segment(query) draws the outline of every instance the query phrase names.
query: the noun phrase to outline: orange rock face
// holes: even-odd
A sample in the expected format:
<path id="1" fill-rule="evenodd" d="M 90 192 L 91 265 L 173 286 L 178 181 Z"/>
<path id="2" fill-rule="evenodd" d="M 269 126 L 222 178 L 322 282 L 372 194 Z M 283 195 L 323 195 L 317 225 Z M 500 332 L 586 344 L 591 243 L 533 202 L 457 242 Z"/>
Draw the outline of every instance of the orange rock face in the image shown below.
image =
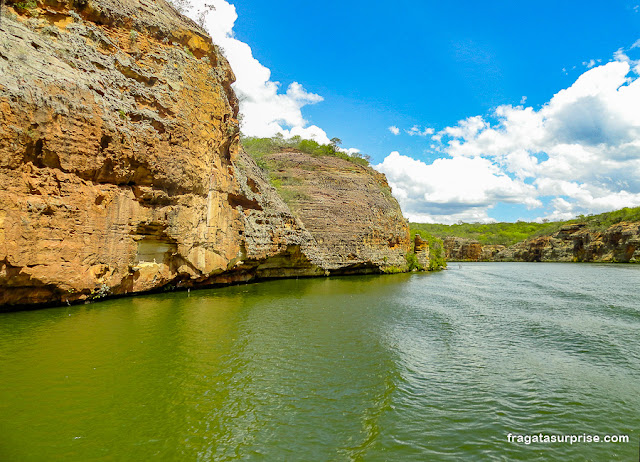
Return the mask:
<path id="1" fill-rule="evenodd" d="M 479 261 L 482 256 L 482 245 L 477 241 L 469 239 L 454 237 L 446 237 L 443 241 L 446 259 L 452 261 Z"/>
<path id="2" fill-rule="evenodd" d="M 239 151 L 238 102 L 230 86 L 235 78 L 227 62 L 210 38 L 195 23 L 179 15 L 165 1 L 95 0 L 88 2 L 45 0 L 30 9 L 8 0 L 0 34 L 0 273 L 0 305 L 74 302 L 162 288 L 190 287 L 246 281 L 254 278 L 324 274 L 345 258 L 340 248 L 320 250 L 318 240 L 282 200 L 254 161 Z M 374 227 L 362 237 L 387 243 L 392 259 L 404 242 L 403 229 L 398 236 Z M 356 213 L 346 205 L 339 213 Z"/>
<path id="3" fill-rule="evenodd" d="M 597 262 L 635 262 L 640 261 L 640 223 L 621 222 L 601 231 L 590 230 L 585 224 L 578 223 L 564 226 L 557 232 L 549 236 L 545 236 L 518 243 L 496 254 L 494 259 L 504 261 L 526 261 Z"/>
<path id="4" fill-rule="evenodd" d="M 430 260 L 430 250 L 428 241 L 423 240 L 419 234 L 416 234 L 414 238 L 414 252 L 416 256 L 418 264 L 424 268 L 429 268 Z"/>
<path id="5" fill-rule="evenodd" d="M 0 303 L 31 303 L 74 300 L 153 289 L 170 280 L 200 278 L 224 271 L 240 251 L 241 216 L 227 198 L 237 187 L 233 164 L 238 152 L 237 102 L 230 86 L 235 78 L 224 58 L 197 25 L 178 15 L 163 2 L 144 4 L 129 2 L 92 2 L 83 10 L 74 13 L 67 2 L 38 3 L 37 11 L 15 10 L 17 17 L 4 18 L 0 47 L 0 179 L 3 185 L 0 195 Z"/>

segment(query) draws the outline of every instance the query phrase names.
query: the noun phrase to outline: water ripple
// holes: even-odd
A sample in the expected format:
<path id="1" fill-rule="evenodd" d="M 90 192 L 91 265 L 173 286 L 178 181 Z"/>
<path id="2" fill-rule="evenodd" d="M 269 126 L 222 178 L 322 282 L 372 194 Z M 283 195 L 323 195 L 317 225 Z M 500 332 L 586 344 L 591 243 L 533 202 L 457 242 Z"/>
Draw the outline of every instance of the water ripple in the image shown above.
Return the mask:
<path id="1" fill-rule="evenodd" d="M 117 300 L 90 306 L 6 314 L 0 328 L 0 457 L 9 460 L 241 460 L 636 460 L 637 444 L 519 444 L 507 441 L 507 434 L 635 434 L 640 426 L 640 345 L 637 341 L 640 313 L 636 289 L 640 280 L 640 267 L 611 265 L 507 264 L 462 264 L 460 269 L 428 274 L 277 281 L 269 283 Z"/>

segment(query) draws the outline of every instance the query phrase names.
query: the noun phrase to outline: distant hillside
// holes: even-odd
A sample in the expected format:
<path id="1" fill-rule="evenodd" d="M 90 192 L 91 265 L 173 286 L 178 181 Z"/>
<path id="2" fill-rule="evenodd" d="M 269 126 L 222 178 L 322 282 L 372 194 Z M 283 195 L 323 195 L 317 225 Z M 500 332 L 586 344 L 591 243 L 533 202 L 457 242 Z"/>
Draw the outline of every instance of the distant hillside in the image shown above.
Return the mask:
<path id="1" fill-rule="evenodd" d="M 594 215 L 585 216 L 581 215 L 571 220 L 544 223 L 528 222 L 482 224 L 478 223 L 466 223 L 450 225 L 438 224 L 410 223 L 412 233 L 418 232 L 432 235 L 443 239 L 447 237 L 457 237 L 475 240 L 484 245 L 503 245 L 508 246 L 532 238 L 551 235 L 567 225 L 581 223 L 585 223 L 588 230 L 595 231 L 603 231 L 613 225 L 622 222 L 635 222 L 640 221 L 640 207 L 626 208 L 615 211 Z"/>

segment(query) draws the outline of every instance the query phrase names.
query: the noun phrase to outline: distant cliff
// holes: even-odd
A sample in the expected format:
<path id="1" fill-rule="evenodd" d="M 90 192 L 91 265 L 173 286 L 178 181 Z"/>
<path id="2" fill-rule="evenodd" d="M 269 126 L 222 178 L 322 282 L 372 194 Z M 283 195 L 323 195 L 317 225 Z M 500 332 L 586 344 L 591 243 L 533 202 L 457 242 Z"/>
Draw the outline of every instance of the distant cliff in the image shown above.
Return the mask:
<path id="1" fill-rule="evenodd" d="M 513 261 L 534 262 L 538 261 L 559 262 L 640 262 L 640 222 L 620 222 L 600 231 L 589 228 L 586 223 L 574 223 L 565 225 L 550 235 L 528 239 L 510 246 L 496 245 L 482 245 L 476 240 L 454 237 L 449 237 L 444 240 L 444 245 L 447 259 L 451 261 Z"/>
<path id="2" fill-rule="evenodd" d="M 296 217 L 300 220 L 315 239 L 315 251 L 322 267 L 335 272 L 368 272 L 382 268 L 407 266 L 405 257 L 410 248 L 409 229 L 397 202 L 393 197 L 385 176 L 368 167 L 330 156 L 315 157 L 301 152 L 289 151 L 275 153 L 267 156 L 263 159 L 274 167 L 271 174 L 272 180 Z"/>
<path id="3" fill-rule="evenodd" d="M 75 302 L 144 291 L 232 283 L 260 278 L 379 272 L 391 267 L 407 268 L 405 256 L 410 250 L 408 226 L 382 174 L 337 158 L 313 158 L 292 152 L 273 154 L 282 165 L 276 183 L 239 147 L 238 102 L 230 86 L 235 76 L 217 47 L 200 27 L 178 13 L 164 1 L 110 0 L 48 0 L 35 2 L 7 2 L 0 32 L 0 237 L 0 305 Z M 302 185 L 295 192 L 289 179 Z"/>

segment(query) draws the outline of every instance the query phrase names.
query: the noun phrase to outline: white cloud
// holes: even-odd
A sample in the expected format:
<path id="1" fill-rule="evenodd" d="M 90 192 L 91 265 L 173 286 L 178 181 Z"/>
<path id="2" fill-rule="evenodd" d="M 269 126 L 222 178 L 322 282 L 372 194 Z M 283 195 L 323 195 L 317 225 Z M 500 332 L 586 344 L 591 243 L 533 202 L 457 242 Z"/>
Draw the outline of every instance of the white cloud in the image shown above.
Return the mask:
<path id="1" fill-rule="evenodd" d="M 541 202 L 535 198 L 535 188 L 520 181 L 514 180 L 500 170 L 499 166 L 482 157 L 458 157 L 446 159 L 438 159 L 429 164 L 401 155 L 396 151 L 387 156 L 382 163 L 373 167 L 385 174 L 406 216 L 413 221 L 448 223 L 460 221 L 492 221 L 488 215 L 489 209 L 498 201 L 510 203 L 523 203 L 530 207 L 540 206 Z"/>
<path id="2" fill-rule="evenodd" d="M 299 136 L 304 139 L 311 139 L 321 144 L 329 144 L 330 142 L 325 132 L 320 128 L 314 125 L 305 128 L 297 126 L 295 126 L 290 130 L 283 129 L 279 129 L 279 132 L 283 134 L 285 138 L 289 138 L 295 136 Z M 271 136 L 269 135 L 263 135 L 266 136 Z"/>
<path id="3" fill-rule="evenodd" d="M 400 129 L 396 126 L 391 126 L 387 129 L 394 135 L 399 135 L 400 131 Z"/>
<path id="4" fill-rule="evenodd" d="M 585 66 L 590 69 L 596 65 L 596 61 L 594 59 L 590 59 L 590 60 L 586 62 L 582 62 L 582 65 Z"/>
<path id="5" fill-rule="evenodd" d="M 434 129 L 429 127 L 425 127 L 423 131 L 418 125 L 414 125 L 411 129 L 407 130 L 404 131 L 411 136 L 419 136 L 423 137 L 434 134 L 435 130 Z"/>
<path id="6" fill-rule="evenodd" d="M 204 27 L 211 35 L 214 42 L 222 48 L 236 76 L 236 80 L 233 87 L 240 101 L 240 110 L 244 117 L 242 128 L 243 133 L 249 136 L 269 137 L 281 132 L 286 137 L 298 135 L 304 138 L 314 139 L 321 143 L 328 143 L 329 139 L 325 131 L 315 125 L 309 126 L 301 111 L 304 106 L 320 102 L 324 99 L 319 95 L 307 91 L 297 82 L 290 83 L 284 94 L 280 92 L 281 83 L 271 80 L 271 71 L 253 57 L 251 48 L 246 44 L 234 38 L 233 27 L 238 17 L 234 6 L 223 0 L 192 0 L 192 7 L 185 13 L 193 19 L 204 18 Z"/>
<path id="7" fill-rule="evenodd" d="M 585 63 L 588 68 L 569 88 L 560 91 L 538 110 L 523 106 L 525 99 L 517 106 L 506 105 L 498 107 L 490 117 L 474 116 L 460 121 L 457 125 L 443 129 L 431 137 L 436 144 L 431 150 L 448 154 L 448 158 L 438 159 L 429 164 L 393 152 L 375 167 L 386 175 L 406 215 L 412 220 L 429 222 L 488 221 L 491 208 L 498 203 L 524 204 L 530 209 L 540 209 L 540 219 L 566 219 L 580 214 L 597 213 L 629 206 L 640 206 L 640 65 L 628 57 L 623 48 L 615 53 L 616 60 L 601 66 L 596 65 L 597 61 Z M 550 204 L 542 210 L 543 199 Z M 410 131 L 421 132 L 417 126 Z"/>
<path id="8" fill-rule="evenodd" d="M 581 75 L 571 87 L 560 91 L 538 111 L 528 107 L 499 106 L 492 116 L 497 122 L 492 125 L 481 116 L 471 117 L 441 131 L 443 151 L 453 157 L 484 158 L 500 166 L 501 171 L 519 180 L 529 179 L 535 189 L 533 197 L 550 196 L 563 196 L 562 200 L 552 200 L 548 218 L 557 218 L 584 213 L 595 213 L 622 207 L 640 205 L 640 86 L 637 63 L 629 59 L 623 50 L 617 50 L 617 60 L 601 66 L 594 66 Z"/>
<path id="9" fill-rule="evenodd" d="M 360 153 L 360 150 L 355 148 L 347 148 L 349 149 L 338 148 L 338 150 L 347 154 L 351 156 L 355 155 Z"/>

